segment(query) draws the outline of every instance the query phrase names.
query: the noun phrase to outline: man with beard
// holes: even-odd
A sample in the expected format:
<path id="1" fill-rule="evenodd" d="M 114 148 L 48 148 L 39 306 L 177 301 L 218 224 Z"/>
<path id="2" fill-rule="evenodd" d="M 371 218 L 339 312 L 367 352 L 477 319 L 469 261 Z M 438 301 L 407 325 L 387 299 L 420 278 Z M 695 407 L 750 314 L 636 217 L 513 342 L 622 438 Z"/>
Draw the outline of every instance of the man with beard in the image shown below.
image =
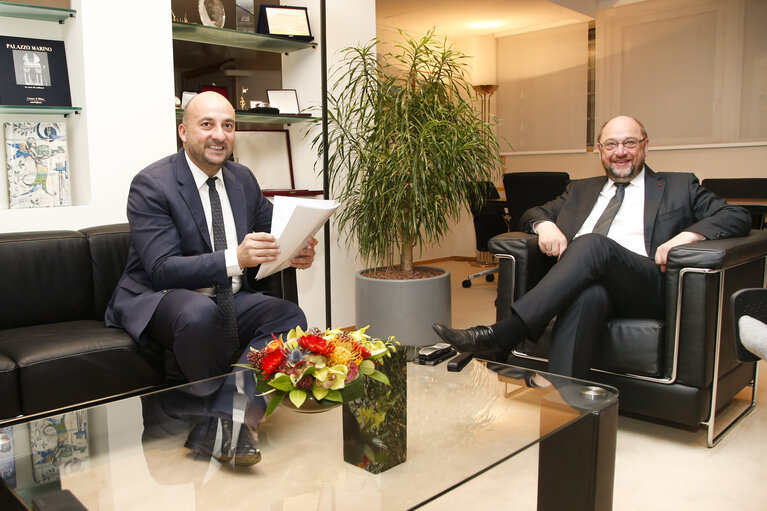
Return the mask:
<path id="1" fill-rule="evenodd" d="M 537 234 L 540 251 L 558 260 L 538 284 L 512 304 L 512 315 L 491 326 L 477 326 L 465 330 L 451 329 L 438 323 L 432 327 L 441 338 L 458 349 L 503 361 L 515 345 L 525 338 L 537 339 L 552 319 L 556 317 L 550 344 L 549 372 L 581 378 L 587 376 L 600 330 L 609 317 L 663 318 L 665 314 L 665 267 L 669 251 L 676 246 L 702 240 L 748 235 L 751 223 L 747 210 L 729 204 L 701 186 L 693 173 L 656 173 L 644 164 L 649 142 L 645 129 L 639 121 L 625 115 L 608 120 L 600 129 L 597 146 L 606 176 L 572 181 L 561 196 L 543 205 L 526 211 L 519 222 L 525 231 Z"/>
<path id="2" fill-rule="evenodd" d="M 127 212 L 131 235 L 131 242 L 125 271 L 115 290 L 105 314 L 106 325 L 124 328 L 140 345 L 156 343 L 172 351 L 184 376 L 192 382 L 231 372 L 233 362 L 247 364 L 248 347 L 262 348 L 271 338 L 298 326 L 306 328 L 306 316 L 296 304 L 249 290 L 245 273 L 276 259 L 281 247 L 271 233 L 272 207 L 249 169 L 229 160 L 234 148 L 235 111 L 226 98 L 215 92 L 203 92 L 188 102 L 178 131 L 184 149 L 152 164 L 136 175 L 129 190 Z M 207 388 L 200 383 L 195 387 L 216 398 L 203 401 L 214 418 L 222 418 L 224 435 L 232 435 L 231 413 L 235 382 L 233 378 L 213 380 Z M 216 420 L 204 421 L 190 435 L 189 447 L 206 455 L 212 452 L 211 438 L 215 438 Z M 291 267 L 303 269 L 312 266 L 317 239 L 309 237 L 306 245 L 291 261 Z M 240 437 L 240 464 L 253 464 L 261 458 L 244 428 Z M 194 409 L 201 416 L 202 405 L 196 402 Z M 246 385 L 252 385 L 252 378 L 245 378 Z"/>

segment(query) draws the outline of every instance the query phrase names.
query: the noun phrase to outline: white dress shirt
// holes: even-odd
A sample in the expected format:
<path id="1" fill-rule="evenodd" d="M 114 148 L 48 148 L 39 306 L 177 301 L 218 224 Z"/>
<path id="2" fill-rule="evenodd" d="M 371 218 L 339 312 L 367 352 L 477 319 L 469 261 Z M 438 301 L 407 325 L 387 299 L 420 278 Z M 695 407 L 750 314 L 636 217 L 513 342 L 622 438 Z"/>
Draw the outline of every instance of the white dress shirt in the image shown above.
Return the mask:
<path id="1" fill-rule="evenodd" d="M 648 257 L 645 245 L 644 219 L 645 189 L 644 168 L 626 187 L 623 201 L 611 225 L 607 236 L 626 248 L 642 256 Z M 599 196 L 591 212 L 575 236 L 575 238 L 584 234 L 592 232 L 597 221 L 615 193 L 616 188 L 614 182 L 608 179 Z"/>
<path id="2" fill-rule="evenodd" d="M 224 183 L 222 169 L 217 172 L 216 188 L 221 202 L 227 245 L 225 255 L 226 267 L 228 276 L 232 277 L 232 283 L 233 293 L 240 291 L 242 270 L 239 266 L 236 251 L 238 243 L 235 225 L 231 207 Z M 207 180 L 209 176 L 196 166 L 185 153 L 186 159 L 198 189 L 206 219 L 211 243 L 213 243 L 212 218 L 209 191 Z M 195 290 L 209 296 L 215 296 L 215 289 L 210 287 Z"/>

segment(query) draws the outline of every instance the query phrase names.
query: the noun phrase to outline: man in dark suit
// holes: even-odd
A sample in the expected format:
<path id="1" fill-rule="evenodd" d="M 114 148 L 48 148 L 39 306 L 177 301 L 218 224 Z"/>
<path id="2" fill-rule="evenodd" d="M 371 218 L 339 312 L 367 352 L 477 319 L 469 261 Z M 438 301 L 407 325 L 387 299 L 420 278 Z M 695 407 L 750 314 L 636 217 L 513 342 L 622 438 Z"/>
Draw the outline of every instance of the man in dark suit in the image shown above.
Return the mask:
<path id="1" fill-rule="evenodd" d="M 122 327 L 141 345 L 155 342 L 173 351 L 180 368 L 188 380 L 199 380 L 230 372 L 232 361 L 247 363 L 248 346 L 262 348 L 273 334 L 279 335 L 297 326 L 306 327 L 306 319 L 300 308 L 293 303 L 248 290 L 244 272 L 276 259 L 280 248 L 270 231 L 272 208 L 249 169 L 229 160 L 234 148 L 235 112 L 226 98 L 216 92 L 204 92 L 194 97 L 187 105 L 178 131 L 184 149 L 148 166 L 134 178 L 129 193 L 127 210 L 131 233 L 131 243 L 125 272 L 116 288 L 105 315 L 106 326 Z M 310 236 L 306 245 L 290 263 L 295 268 L 309 268 L 314 260 L 317 240 Z"/>
<path id="2" fill-rule="evenodd" d="M 605 123 L 599 133 L 597 146 L 606 176 L 572 181 L 560 197 L 524 213 L 520 223 L 526 232 L 538 233 L 538 246 L 543 253 L 559 259 L 540 282 L 512 305 L 512 315 L 490 327 L 480 326 L 458 331 L 436 323 L 433 327 L 439 336 L 459 349 L 502 360 L 518 342 L 528 337 L 537 339 L 551 320 L 556 317 L 549 353 L 549 371 L 563 375 L 581 377 L 587 376 L 602 325 L 611 316 L 647 318 L 662 318 L 665 313 L 665 266 L 669 251 L 676 246 L 701 240 L 741 236 L 749 233 L 750 219 L 747 210 L 731 205 L 699 185 L 697 178 L 691 173 L 655 173 L 644 163 L 649 143 L 646 131 L 640 122 L 631 117 L 619 116 Z"/>

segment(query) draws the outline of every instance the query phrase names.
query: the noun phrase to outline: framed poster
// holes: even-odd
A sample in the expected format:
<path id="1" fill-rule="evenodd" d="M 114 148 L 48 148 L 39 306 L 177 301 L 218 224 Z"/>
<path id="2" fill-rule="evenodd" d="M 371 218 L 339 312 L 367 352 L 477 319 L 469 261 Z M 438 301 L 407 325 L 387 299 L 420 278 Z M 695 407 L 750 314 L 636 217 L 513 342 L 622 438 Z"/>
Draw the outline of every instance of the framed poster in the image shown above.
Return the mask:
<path id="1" fill-rule="evenodd" d="M 293 173 L 289 134 L 288 130 L 259 130 L 255 131 L 236 131 L 235 136 L 235 142 L 234 157 L 235 161 L 248 167 L 255 176 L 262 190 L 290 190 L 295 188 Z"/>
<path id="2" fill-rule="evenodd" d="M 71 100 L 64 41 L 0 36 L 0 105 L 71 106 Z"/>
<path id="3" fill-rule="evenodd" d="M 309 24 L 307 7 L 301 7 L 283 6 L 273 5 L 261 5 L 260 8 L 257 28 L 257 32 L 262 34 L 286 37 L 308 42 L 313 40 Z"/>

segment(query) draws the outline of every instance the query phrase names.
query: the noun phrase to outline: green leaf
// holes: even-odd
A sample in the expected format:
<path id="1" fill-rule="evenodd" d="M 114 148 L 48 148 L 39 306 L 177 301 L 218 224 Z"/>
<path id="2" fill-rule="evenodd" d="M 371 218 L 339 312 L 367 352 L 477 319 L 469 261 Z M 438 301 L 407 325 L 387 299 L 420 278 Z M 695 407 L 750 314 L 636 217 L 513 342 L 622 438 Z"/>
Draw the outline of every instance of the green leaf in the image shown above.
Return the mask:
<path id="1" fill-rule="evenodd" d="M 324 399 L 335 402 L 343 403 L 343 398 L 340 392 L 336 390 L 329 390 L 327 394 Z"/>
<path id="2" fill-rule="evenodd" d="M 294 389 L 293 383 L 288 375 L 284 374 L 280 374 L 280 375 L 271 380 L 269 383 L 270 386 L 285 392 L 289 392 Z"/>
<path id="3" fill-rule="evenodd" d="M 390 382 L 387 376 L 383 373 L 379 371 L 375 371 L 369 375 L 370 378 L 380 382 L 386 385 L 390 385 Z"/>
<path id="4" fill-rule="evenodd" d="M 305 401 L 307 397 L 307 395 L 305 391 L 298 389 L 290 391 L 289 397 L 292 403 L 299 409 Z"/>
<path id="5" fill-rule="evenodd" d="M 269 416 L 279 405 L 285 396 L 286 394 L 283 392 L 274 392 L 266 407 L 265 416 Z"/>
<path id="6" fill-rule="evenodd" d="M 317 385 L 314 385 L 312 389 L 312 393 L 315 399 L 319 401 L 320 400 L 324 399 L 327 395 L 328 394 L 328 390 Z"/>

